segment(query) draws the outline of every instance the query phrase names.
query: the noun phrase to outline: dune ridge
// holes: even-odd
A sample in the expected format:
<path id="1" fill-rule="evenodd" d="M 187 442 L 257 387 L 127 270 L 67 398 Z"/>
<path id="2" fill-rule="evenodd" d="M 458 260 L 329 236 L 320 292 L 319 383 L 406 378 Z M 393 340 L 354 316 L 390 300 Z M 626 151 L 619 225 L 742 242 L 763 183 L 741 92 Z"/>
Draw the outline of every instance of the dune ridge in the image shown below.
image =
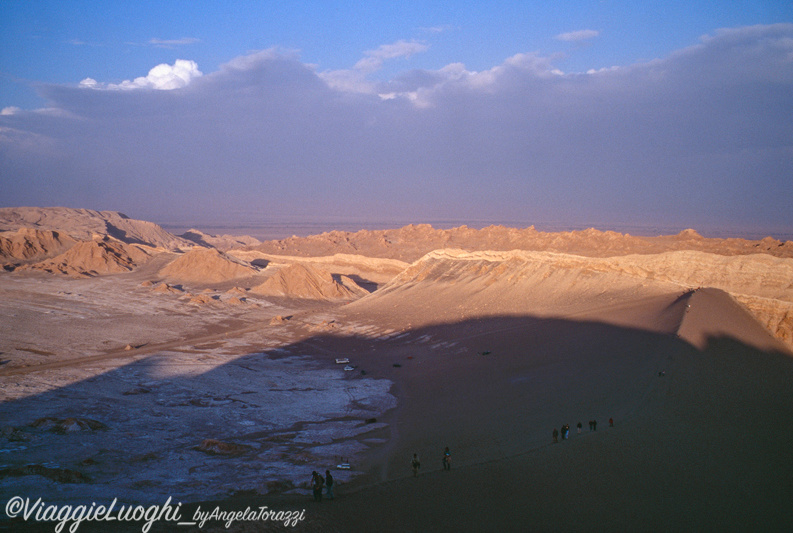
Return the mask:
<path id="1" fill-rule="evenodd" d="M 579 309 L 583 303 L 585 307 L 610 309 L 613 316 L 620 315 L 615 308 L 621 302 L 668 293 L 683 293 L 705 287 L 726 292 L 736 304 L 740 303 L 759 322 L 766 326 L 772 334 L 791 348 L 793 295 L 793 261 L 760 254 L 737 257 L 727 257 L 700 252 L 682 251 L 646 256 L 641 255 L 595 258 L 551 252 L 532 252 L 516 250 L 507 252 L 484 251 L 472 252 L 456 249 L 435 250 L 411 265 L 382 288 L 356 304 L 362 306 L 382 301 L 385 308 L 397 301 L 415 302 L 414 307 L 443 308 L 451 315 L 468 316 L 473 312 L 488 315 L 500 313 L 529 313 L 540 316 L 567 315 L 569 309 Z M 625 324 L 626 317 L 619 317 L 620 323 Z"/>

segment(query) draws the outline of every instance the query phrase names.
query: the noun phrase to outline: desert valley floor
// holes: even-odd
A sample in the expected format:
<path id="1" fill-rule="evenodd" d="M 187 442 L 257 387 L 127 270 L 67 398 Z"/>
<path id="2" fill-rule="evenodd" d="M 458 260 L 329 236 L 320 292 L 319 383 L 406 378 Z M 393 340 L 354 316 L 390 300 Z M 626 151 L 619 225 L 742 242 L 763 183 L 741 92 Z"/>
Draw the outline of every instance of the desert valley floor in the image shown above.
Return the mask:
<path id="1" fill-rule="evenodd" d="M 305 519 L 293 528 L 276 523 L 236 523 L 231 531 L 788 531 L 793 514 L 793 242 L 707 239 L 690 230 L 673 236 L 639 237 L 595 230 L 547 234 L 531 228 L 437 229 L 422 225 L 382 231 L 341 232 L 264 242 L 248 237 L 207 235 L 195 230 L 176 237 L 150 222 L 132 220 L 118 213 L 66 209 L 0 208 L 0 453 L 0 504 L 18 495 L 73 506 L 113 500 L 145 506 L 178 499 L 188 516 L 196 507 L 305 509 Z M 313 470 L 334 473 L 336 499 L 313 502 L 309 483 Z M 0 512 L 0 530 L 52 530 L 55 524 L 13 520 Z M 553 442 L 552 431 L 569 423 L 570 439 Z M 157 523 L 151 531 L 190 531 L 191 527 Z M 448 445 L 453 467 L 445 472 L 440 459 Z M 416 478 L 409 461 L 415 452 L 422 461 Z M 221 521 L 199 529 L 226 532 Z M 141 524 L 114 524 L 136 532 Z M 87 522 L 79 530 L 103 530 Z"/>

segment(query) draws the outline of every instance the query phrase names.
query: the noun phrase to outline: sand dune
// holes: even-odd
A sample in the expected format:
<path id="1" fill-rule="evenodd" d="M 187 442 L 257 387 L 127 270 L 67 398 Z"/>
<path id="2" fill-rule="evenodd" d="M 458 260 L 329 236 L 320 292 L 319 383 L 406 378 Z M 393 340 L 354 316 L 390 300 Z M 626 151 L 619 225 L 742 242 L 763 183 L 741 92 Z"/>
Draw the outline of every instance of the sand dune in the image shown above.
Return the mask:
<path id="1" fill-rule="evenodd" d="M 201 283 L 216 283 L 254 275 L 259 271 L 252 266 L 215 249 L 209 249 L 197 248 L 181 255 L 159 271 L 160 275 L 173 280 Z"/>
<path id="2" fill-rule="evenodd" d="M 793 293 L 790 281 L 793 277 L 793 264 L 788 260 L 757 254 L 748 256 L 730 257 L 691 251 L 670 252 L 654 255 L 635 255 L 607 258 L 593 258 L 547 252 L 467 252 L 460 250 L 437 250 L 417 261 L 374 294 L 355 304 L 351 308 L 375 305 L 386 310 L 397 304 L 413 306 L 417 316 L 445 320 L 506 313 L 529 313 L 540 316 L 581 314 L 581 306 L 605 309 L 604 319 L 613 322 L 618 317 L 625 324 L 624 318 L 614 309 L 622 302 L 664 294 L 681 293 L 702 287 L 718 288 L 731 294 L 738 300 L 749 295 L 765 295 L 765 299 L 756 297 L 749 308 L 782 341 L 788 340 L 791 333 L 789 316 Z"/>
<path id="3" fill-rule="evenodd" d="M 328 272 L 313 265 L 301 263 L 295 263 L 279 270 L 261 284 L 252 288 L 251 292 L 262 295 L 317 300 L 351 300 L 369 293 L 359 286 L 350 278 L 346 276 L 335 278 Z"/>

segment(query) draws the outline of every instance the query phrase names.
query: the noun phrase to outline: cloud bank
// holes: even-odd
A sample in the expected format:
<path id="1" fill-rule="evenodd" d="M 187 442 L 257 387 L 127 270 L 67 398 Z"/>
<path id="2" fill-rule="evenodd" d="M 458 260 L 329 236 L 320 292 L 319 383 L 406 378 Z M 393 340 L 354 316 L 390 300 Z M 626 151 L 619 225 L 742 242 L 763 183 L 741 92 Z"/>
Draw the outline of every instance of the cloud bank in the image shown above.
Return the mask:
<path id="1" fill-rule="evenodd" d="M 52 85 L 41 88 L 50 105 L 48 111 L 16 111 L 0 114 L 0 201 L 4 205 L 64 205 L 118 210 L 157 221 L 269 220 L 286 217 L 353 220 L 485 220 L 608 226 L 631 225 L 789 231 L 793 228 L 793 190 L 788 182 L 793 174 L 793 24 L 724 29 L 691 46 L 654 61 L 582 74 L 563 74 L 549 57 L 521 52 L 486 70 L 475 72 L 458 63 L 435 70 L 407 70 L 385 82 L 368 76 L 385 62 L 424 51 L 424 44 L 402 41 L 364 53 L 360 62 L 348 71 L 320 72 L 293 53 L 270 49 L 237 58 L 204 76 L 194 62 L 180 60 L 153 68 L 147 76 L 116 84 L 85 81 L 78 87 Z"/>

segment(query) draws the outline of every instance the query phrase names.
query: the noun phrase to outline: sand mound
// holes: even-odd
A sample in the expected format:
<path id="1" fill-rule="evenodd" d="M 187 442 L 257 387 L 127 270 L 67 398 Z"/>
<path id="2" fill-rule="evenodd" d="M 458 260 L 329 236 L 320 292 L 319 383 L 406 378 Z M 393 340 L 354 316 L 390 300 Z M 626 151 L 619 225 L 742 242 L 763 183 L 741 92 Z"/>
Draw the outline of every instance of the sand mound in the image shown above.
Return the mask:
<path id="1" fill-rule="evenodd" d="M 72 238 L 56 231 L 27 228 L 23 227 L 13 231 L 0 232 L 0 263 L 7 264 L 36 261 L 55 256 L 66 251 L 77 242 Z"/>
<path id="2" fill-rule="evenodd" d="M 182 255 L 162 269 L 159 274 L 172 279 L 201 283 L 217 283 L 256 274 L 257 270 L 248 264 L 233 258 L 218 250 L 196 248 Z"/>
<path id="3" fill-rule="evenodd" d="M 165 294 L 179 294 L 183 292 L 182 290 L 178 288 L 167 283 L 160 283 L 152 288 L 152 292 L 160 293 Z"/>
<path id="4" fill-rule="evenodd" d="M 281 269 L 263 283 L 251 289 L 252 292 L 262 295 L 319 300 L 348 300 L 357 298 L 369 293 L 347 276 L 339 276 L 335 277 L 330 273 L 310 264 L 296 263 Z"/>
<path id="5" fill-rule="evenodd" d="M 85 209 L 21 207 L 19 208 L 0 208 L 0 230 L 16 230 L 20 228 L 29 228 L 56 231 L 82 241 L 90 240 L 95 235 L 109 236 L 128 244 L 140 244 L 168 250 L 174 250 L 193 247 L 194 243 L 170 234 L 158 225 L 151 222 L 131 219 L 122 213 L 107 211 L 97 211 Z"/>
<path id="6" fill-rule="evenodd" d="M 50 259 L 22 267 L 22 269 L 39 270 L 52 273 L 59 273 L 77 277 L 82 277 L 121 273 L 130 271 L 147 262 L 150 257 L 149 253 L 140 247 L 111 239 L 106 239 L 79 242 L 62 254 Z"/>
<path id="7" fill-rule="evenodd" d="M 201 295 L 196 295 L 191 298 L 189 302 L 192 304 L 200 305 L 204 305 L 216 303 L 219 303 L 220 301 L 218 297 L 207 294 L 199 294 Z"/>

